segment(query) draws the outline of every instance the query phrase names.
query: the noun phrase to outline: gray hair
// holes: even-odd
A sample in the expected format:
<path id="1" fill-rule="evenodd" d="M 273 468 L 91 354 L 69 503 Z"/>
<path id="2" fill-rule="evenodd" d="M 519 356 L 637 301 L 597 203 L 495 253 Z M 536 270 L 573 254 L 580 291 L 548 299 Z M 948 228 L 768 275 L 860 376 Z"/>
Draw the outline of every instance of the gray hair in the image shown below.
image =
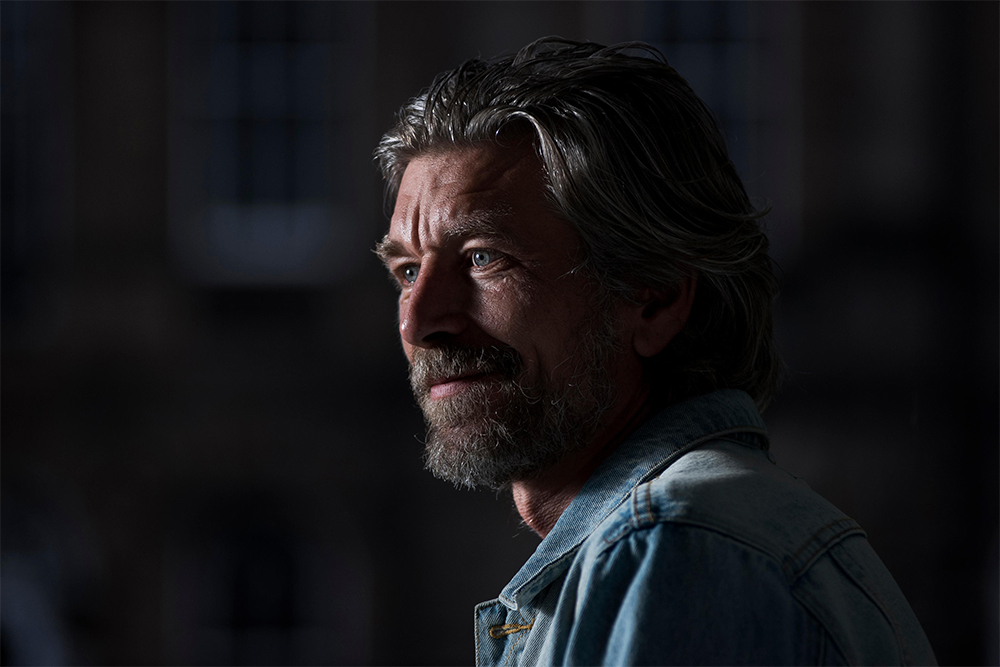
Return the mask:
<path id="1" fill-rule="evenodd" d="M 772 338 L 772 306 L 777 290 L 766 238 L 759 221 L 767 211 L 754 208 L 728 155 L 725 141 L 711 112 L 655 48 L 636 42 L 610 46 L 543 37 L 515 54 L 487 61 L 474 59 L 436 77 L 429 88 L 402 106 L 395 126 L 383 136 L 375 153 L 386 183 L 386 208 L 391 212 L 406 165 L 417 155 L 480 143 L 502 143 L 525 134 L 531 137 L 546 172 L 548 196 L 557 213 L 574 225 L 582 240 L 584 268 L 591 273 L 605 296 L 634 302 L 642 289 L 673 290 L 689 277 L 697 278 L 697 291 L 690 316 L 683 330 L 651 364 L 650 375 L 670 401 L 722 387 L 747 390 L 762 410 L 777 391 L 783 369 Z"/>

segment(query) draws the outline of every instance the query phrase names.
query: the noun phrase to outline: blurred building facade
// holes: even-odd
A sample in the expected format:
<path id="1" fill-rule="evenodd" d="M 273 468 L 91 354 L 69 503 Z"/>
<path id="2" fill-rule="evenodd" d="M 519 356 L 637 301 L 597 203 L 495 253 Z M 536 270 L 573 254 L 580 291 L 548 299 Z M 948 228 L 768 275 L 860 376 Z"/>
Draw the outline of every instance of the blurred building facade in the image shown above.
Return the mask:
<path id="1" fill-rule="evenodd" d="M 48 3 L 0 2 L 0 224 L 2 584 L 0 655 L 4 664 L 465 664 L 472 656 L 471 605 L 495 596 L 537 544 L 504 496 L 456 491 L 421 471 L 421 421 L 410 394 L 396 334 L 394 292 L 369 251 L 386 226 L 371 150 L 401 104 L 442 71 L 470 57 L 510 52 L 547 33 L 608 43 L 638 39 L 656 44 L 717 113 L 749 191 L 773 206 L 767 224 L 783 287 L 775 327 L 790 373 L 780 400 L 765 414 L 778 461 L 860 522 L 920 617 L 942 664 L 996 664 L 998 660 L 998 138 L 998 4 L 970 3 L 527 2 L 523 3 Z"/>

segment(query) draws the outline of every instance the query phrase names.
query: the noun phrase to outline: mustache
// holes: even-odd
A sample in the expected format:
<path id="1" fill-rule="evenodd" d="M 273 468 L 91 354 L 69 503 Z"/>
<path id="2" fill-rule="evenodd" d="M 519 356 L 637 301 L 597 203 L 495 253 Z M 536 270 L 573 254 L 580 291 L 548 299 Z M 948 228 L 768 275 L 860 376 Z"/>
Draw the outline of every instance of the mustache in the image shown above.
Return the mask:
<path id="1" fill-rule="evenodd" d="M 505 379 L 514 380 L 524 367 L 522 356 L 514 348 L 497 346 L 481 347 L 443 345 L 435 348 L 418 348 L 413 351 L 410 367 L 410 383 L 415 394 L 419 397 L 428 393 L 431 385 L 447 378 L 477 374 L 495 374 Z"/>

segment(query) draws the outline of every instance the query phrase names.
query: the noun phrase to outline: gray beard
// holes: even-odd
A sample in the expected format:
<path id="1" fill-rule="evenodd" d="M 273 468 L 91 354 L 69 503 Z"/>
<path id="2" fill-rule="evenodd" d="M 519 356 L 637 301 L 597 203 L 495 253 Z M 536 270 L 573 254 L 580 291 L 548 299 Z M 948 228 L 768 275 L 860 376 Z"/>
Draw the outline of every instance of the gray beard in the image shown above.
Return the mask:
<path id="1" fill-rule="evenodd" d="M 580 335 L 568 364 L 577 364 L 571 376 L 560 381 L 542 377 L 531 383 L 526 382 L 523 360 L 512 348 L 444 346 L 414 350 L 410 373 L 411 384 L 425 418 L 427 428 L 424 465 L 437 477 L 461 487 L 503 489 L 512 483 L 534 477 L 570 453 L 579 451 L 593 439 L 604 415 L 617 398 L 608 370 L 610 360 L 619 348 L 612 324 L 604 320 Z M 435 400 L 429 397 L 429 380 L 469 373 L 491 373 L 490 377 L 475 383 L 455 395 Z"/>

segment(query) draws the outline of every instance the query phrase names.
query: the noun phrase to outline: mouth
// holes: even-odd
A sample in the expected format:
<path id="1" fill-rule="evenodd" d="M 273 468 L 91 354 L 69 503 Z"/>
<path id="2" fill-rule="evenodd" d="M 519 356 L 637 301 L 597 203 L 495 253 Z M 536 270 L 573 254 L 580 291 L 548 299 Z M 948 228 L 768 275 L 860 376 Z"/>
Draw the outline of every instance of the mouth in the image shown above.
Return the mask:
<path id="1" fill-rule="evenodd" d="M 421 401 L 434 402 L 458 397 L 463 391 L 465 397 L 473 397 L 476 392 L 486 391 L 487 386 L 498 388 L 518 377 L 522 368 L 520 356 L 511 348 L 493 346 L 489 347 L 462 347 L 451 345 L 444 345 L 428 349 L 417 348 L 412 351 L 410 370 L 410 383 L 416 397 Z"/>
<path id="2" fill-rule="evenodd" d="M 453 395 L 459 392 L 475 383 L 487 379 L 493 373 L 471 372 L 472 373 L 463 374 L 435 380 L 430 383 L 429 395 L 431 399 L 435 400 L 445 398 Z"/>

